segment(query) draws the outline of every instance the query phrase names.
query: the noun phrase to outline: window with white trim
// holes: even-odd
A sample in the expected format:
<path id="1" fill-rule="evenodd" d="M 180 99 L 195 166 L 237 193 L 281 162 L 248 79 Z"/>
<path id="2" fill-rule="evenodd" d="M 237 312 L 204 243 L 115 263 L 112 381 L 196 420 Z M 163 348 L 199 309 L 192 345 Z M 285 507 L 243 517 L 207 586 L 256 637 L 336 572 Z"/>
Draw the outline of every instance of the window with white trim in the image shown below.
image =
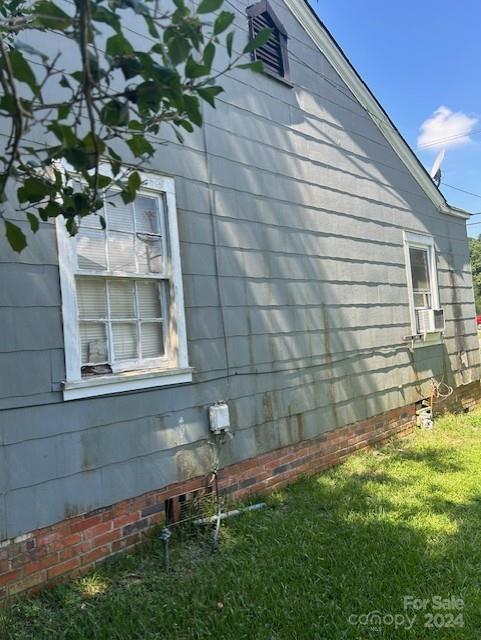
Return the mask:
<path id="1" fill-rule="evenodd" d="M 133 203 L 124 204 L 118 193 L 112 192 L 105 199 L 102 214 L 105 220 L 105 230 L 101 226 L 99 216 L 92 215 L 83 219 L 78 234 L 73 238 L 69 238 L 62 221 L 58 221 L 59 255 L 67 379 L 64 386 L 64 397 L 68 399 L 188 381 L 192 378 L 188 367 L 180 260 L 173 179 L 148 174 L 143 176 L 143 185 Z"/>
<path id="2" fill-rule="evenodd" d="M 411 319 L 413 335 L 423 334 L 440 331 L 445 326 L 442 311 L 439 306 L 439 298 L 435 249 L 433 237 L 427 235 L 404 232 L 404 241 Z"/>

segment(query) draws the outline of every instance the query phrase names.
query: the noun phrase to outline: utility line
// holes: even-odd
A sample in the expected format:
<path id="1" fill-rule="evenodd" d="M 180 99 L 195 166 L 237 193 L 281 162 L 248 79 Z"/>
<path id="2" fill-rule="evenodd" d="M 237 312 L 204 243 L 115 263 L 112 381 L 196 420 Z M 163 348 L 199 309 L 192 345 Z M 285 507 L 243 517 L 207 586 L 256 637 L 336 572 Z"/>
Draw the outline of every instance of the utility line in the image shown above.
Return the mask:
<path id="1" fill-rule="evenodd" d="M 476 130 L 469 132 L 446 137 L 433 140 L 431 143 L 428 143 L 415 147 L 416 150 L 420 150 L 434 146 L 438 146 L 440 143 L 445 142 L 452 140 L 479 134 L 481 133 L 481 129 L 476 129 Z"/>
<path id="2" fill-rule="evenodd" d="M 480 194 L 466 190 L 462 188 L 451 185 L 443 181 L 440 183 L 445 186 L 450 188 L 475 197 L 481 198 L 481 194 Z M 474 215 L 478 215 L 476 214 L 471 214 Z"/>

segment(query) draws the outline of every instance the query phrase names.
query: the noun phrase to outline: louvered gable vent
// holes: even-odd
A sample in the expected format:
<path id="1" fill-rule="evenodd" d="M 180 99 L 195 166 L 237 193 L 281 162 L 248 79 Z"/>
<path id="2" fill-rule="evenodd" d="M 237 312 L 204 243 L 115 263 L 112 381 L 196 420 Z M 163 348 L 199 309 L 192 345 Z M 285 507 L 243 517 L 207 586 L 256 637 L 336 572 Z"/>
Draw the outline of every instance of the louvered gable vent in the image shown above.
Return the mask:
<path id="1" fill-rule="evenodd" d="M 253 59 L 262 61 L 265 73 L 281 78 L 288 79 L 287 42 L 287 33 L 270 6 L 267 0 L 263 0 L 247 8 L 247 14 L 249 18 L 249 34 L 252 41 L 261 31 L 267 28 L 271 29 L 271 33 L 267 42 L 263 45 L 255 50 L 252 55 Z"/>

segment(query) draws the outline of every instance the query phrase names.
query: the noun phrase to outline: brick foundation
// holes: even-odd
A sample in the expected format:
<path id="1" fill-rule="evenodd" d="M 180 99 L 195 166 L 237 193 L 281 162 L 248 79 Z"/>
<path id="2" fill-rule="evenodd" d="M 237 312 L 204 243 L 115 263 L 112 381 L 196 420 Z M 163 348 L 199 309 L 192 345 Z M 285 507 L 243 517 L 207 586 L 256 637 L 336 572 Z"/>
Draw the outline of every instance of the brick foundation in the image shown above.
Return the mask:
<path id="1" fill-rule="evenodd" d="M 89 569 L 98 561 L 137 545 L 151 527 L 164 521 L 165 501 L 169 498 L 194 491 L 204 486 L 205 478 L 201 477 L 168 486 L 156 491 L 78 516 L 0 543 L 0 598 L 26 591 L 34 591 L 47 584 L 83 573 Z M 230 466 L 222 470 L 219 477 L 221 491 L 237 498 L 249 493 L 270 491 L 291 482 L 301 474 L 312 474 L 339 463 L 351 453 L 383 441 L 395 435 L 403 435 L 411 431 L 415 425 L 415 406 L 409 405 L 323 434 L 319 437 L 261 455 Z M 478 381 L 456 389 L 452 396 L 435 404 L 435 411 L 470 411 L 481 398 L 481 387 Z"/>

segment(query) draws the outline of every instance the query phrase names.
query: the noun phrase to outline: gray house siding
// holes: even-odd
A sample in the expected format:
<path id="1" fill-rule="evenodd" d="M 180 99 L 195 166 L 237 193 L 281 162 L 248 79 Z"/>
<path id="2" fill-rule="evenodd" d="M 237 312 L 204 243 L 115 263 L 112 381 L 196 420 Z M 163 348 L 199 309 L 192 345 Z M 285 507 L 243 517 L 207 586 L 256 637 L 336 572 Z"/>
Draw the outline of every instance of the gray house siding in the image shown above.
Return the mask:
<path id="1" fill-rule="evenodd" d="M 64 402 L 60 385 L 65 378 L 57 247 L 54 226 L 45 223 L 19 257 L 0 239 L 0 539 L 9 537 L 209 471 L 211 451 L 208 442 L 207 406 L 216 401 L 228 399 L 235 436 L 223 451 L 222 464 L 238 461 L 419 400 L 429 393 L 431 376 L 442 377 L 457 385 L 479 379 L 479 356 L 465 220 L 439 213 L 370 118 L 282 2 L 270 0 L 287 30 L 292 87 L 249 72 L 233 72 L 222 81 L 225 91 L 216 110 L 205 109 L 205 127 L 188 138 L 183 146 L 173 140 L 158 149 L 150 169 L 175 176 L 190 365 L 195 368 L 194 384 Z M 412 350 L 402 339 L 411 332 L 402 230 L 432 234 L 436 243 L 440 300 L 447 316 L 444 344 Z M 247 39 L 246 0 L 236 2 L 237 47 Z"/>

